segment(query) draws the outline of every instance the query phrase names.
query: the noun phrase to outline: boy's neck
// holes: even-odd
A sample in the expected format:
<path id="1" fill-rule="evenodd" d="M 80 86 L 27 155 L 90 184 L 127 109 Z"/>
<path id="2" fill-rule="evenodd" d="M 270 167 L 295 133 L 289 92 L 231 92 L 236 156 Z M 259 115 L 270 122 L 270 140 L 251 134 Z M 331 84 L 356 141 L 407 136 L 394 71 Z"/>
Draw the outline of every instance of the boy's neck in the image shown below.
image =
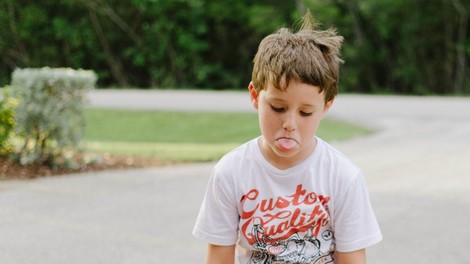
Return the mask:
<path id="1" fill-rule="evenodd" d="M 266 144 L 265 139 L 261 136 L 258 141 L 258 145 L 263 156 L 269 163 L 278 169 L 282 170 L 286 170 L 300 164 L 308 158 L 314 151 L 318 143 L 316 136 L 313 141 L 312 145 L 296 155 L 292 157 L 280 157 L 273 152 L 269 150 L 269 146 Z"/>

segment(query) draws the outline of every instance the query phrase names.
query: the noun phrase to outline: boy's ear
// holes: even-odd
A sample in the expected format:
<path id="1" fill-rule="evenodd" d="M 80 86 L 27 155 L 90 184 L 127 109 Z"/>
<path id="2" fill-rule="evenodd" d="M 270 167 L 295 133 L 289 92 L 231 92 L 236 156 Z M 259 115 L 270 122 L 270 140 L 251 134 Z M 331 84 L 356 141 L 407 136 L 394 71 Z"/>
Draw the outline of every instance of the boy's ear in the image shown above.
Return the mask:
<path id="1" fill-rule="evenodd" d="M 332 99 L 325 104 L 323 112 L 323 118 L 324 118 L 333 104 L 334 100 L 334 98 Z"/>
<path id="2" fill-rule="evenodd" d="M 258 92 L 255 87 L 252 81 L 249 85 L 248 88 L 253 107 L 257 110 L 258 110 L 258 96 L 259 96 Z"/>

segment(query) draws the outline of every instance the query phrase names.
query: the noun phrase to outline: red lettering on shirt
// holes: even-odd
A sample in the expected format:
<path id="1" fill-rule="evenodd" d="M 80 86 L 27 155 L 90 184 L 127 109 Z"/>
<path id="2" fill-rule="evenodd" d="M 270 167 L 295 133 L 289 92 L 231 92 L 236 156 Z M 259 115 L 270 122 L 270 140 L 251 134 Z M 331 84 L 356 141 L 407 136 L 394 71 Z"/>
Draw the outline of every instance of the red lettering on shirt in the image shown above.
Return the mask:
<path id="1" fill-rule="evenodd" d="M 260 235 L 271 242 L 287 239 L 292 235 L 298 232 L 305 232 L 310 228 L 313 236 L 317 237 L 321 227 L 327 225 L 329 221 L 329 217 L 326 208 L 330 198 L 322 195 L 318 195 L 314 192 L 307 192 L 300 183 L 292 195 L 273 197 L 260 199 L 260 193 L 258 189 L 253 189 L 247 192 L 240 200 L 241 206 L 241 223 L 242 221 L 241 231 L 249 243 L 253 244 L 257 238 L 254 237 Z M 255 228 L 257 231 L 256 235 L 252 232 Z"/>

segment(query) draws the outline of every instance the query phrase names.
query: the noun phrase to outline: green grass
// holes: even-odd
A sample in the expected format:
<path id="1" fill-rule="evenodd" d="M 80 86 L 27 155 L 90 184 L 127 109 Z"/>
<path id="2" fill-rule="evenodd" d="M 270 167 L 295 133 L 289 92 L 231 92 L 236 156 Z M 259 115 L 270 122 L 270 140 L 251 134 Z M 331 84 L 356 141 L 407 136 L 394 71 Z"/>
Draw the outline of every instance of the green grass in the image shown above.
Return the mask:
<path id="1" fill-rule="evenodd" d="M 225 153 L 239 145 L 259 135 L 259 130 L 256 113 L 228 113 L 147 111 L 104 109 L 86 109 L 87 127 L 85 138 L 85 148 L 90 151 L 101 152 L 107 152 L 127 155 L 156 157 L 164 160 L 181 161 L 209 161 L 218 159 Z M 318 135 L 327 141 L 342 140 L 366 134 L 370 131 L 362 127 L 326 118 L 321 124 Z"/>
<path id="2" fill-rule="evenodd" d="M 259 133 L 257 122 L 257 117 L 255 113 L 207 113 L 185 112 L 141 111 L 121 110 L 99 109 L 88 109 L 86 113 L 87 115 L 87 127 L 86 140 L 96 141 L 121 142 L 172 143 L 239 143 L 247 140 Z"/>

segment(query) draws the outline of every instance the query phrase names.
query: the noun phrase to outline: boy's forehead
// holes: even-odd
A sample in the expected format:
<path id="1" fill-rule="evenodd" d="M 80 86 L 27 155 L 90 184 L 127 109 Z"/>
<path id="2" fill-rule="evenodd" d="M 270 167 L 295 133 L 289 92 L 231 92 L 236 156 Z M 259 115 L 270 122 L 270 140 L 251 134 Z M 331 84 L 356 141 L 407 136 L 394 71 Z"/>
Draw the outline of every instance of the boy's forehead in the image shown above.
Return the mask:
<path id="1" fill-rule="evenodd" d="M 267 90 L 268 88 L 273 89 L 280 91 L 284 91 L 284 92 L 291 87 L 301 84 L 307 85 L 314 89 L 319 93 L 322 93 L 323 89 L 322 90 L 319 86 L 304 82 L 298 79 L 293 77 L 289 79 L 288 79 L 284 76 L 282 76 L 277 84 L 274 80 L 268 80 L 264 88 Z"/>
<path id="2" fill-rule="evenodd" d="M 268 93 L 271 97 L 282 97 L 287 93 L 292 92 L 292 89 L 302 89 L 298 87 L 302 86 L 304 90 L 306 88 L 308 89 L 305 91 L 312 91 L 314 95 L 321 95 L 323 96 L 324 91 L 318 86 L 298 81 L 291 81 L 286 87 L 286 85 L 278 87 L 275 86 L 272 82 L 268 82 L 268 84 L 263 90 Z"/>

